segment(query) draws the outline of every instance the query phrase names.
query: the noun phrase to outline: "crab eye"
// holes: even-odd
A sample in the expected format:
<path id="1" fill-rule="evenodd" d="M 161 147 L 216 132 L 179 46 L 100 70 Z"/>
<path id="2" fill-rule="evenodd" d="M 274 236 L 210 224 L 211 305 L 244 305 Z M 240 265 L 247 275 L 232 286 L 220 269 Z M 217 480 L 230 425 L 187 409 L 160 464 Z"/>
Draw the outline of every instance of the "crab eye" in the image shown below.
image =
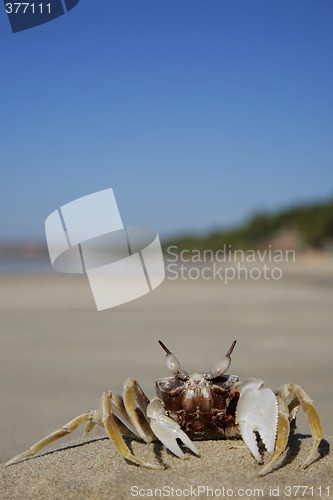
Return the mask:
<path id="1" fill-rule="evenodd" d="M 184 372 L 181 369 L 180 363 L 177 359 L 171 352 L 163 343 L 163 342 L 159 340 L 159 343 L 166 353 L 166 363 L 168 368 L 174 376 Z"/>
<path id="2" fill-rule="evenodd" d="M 236 344 L 236 341 L 234 341 L 231 346 L 226 355 L 220 360 L 217 363 L 214 367 L 207 375 L 208 379 L 213 379 L 218 377 L 224 374 L 228 369 L 231 363 L 231 354 Z"/>

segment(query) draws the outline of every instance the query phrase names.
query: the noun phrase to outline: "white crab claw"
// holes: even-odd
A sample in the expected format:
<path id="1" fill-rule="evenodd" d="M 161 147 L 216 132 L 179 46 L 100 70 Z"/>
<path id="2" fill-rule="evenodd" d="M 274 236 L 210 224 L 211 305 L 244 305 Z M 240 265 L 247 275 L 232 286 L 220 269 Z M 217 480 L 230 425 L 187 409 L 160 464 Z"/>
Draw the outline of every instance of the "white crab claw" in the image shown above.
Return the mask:
<path id="1" fill-rule="evenodd" d="M 239 385 L 240 398 L 237 406 L 236 415 L 236 423 L 239 425 L 242 438 L 250 450 L 257 461 L 260 462 L 261 458 L 256 439 L 255 432 L 258 432 L 268 452 L 273 452 L 274 450 L 277 427 L 278 415 L 278 407 L 275 395 L 271 389 L 267 388 L 263 388 L 263 382 L 258 379 L 250 379 Z"/>
<path id="2" fill-rule="evenodd" d="M 150 426 L 157 438 L 173 453 L 180 458 L 184 458 L 185 456 L 177 443 L 177 439 L 180 439 L 191 451 L 197 455 L 200 455 L 195 445 L 181 429 L 177 423 L 165 414 L 165 410 L 161 401 L 157 398 L 154 398 L 149 404 L 147 408 L 147 415 L 150 420 Z"/>

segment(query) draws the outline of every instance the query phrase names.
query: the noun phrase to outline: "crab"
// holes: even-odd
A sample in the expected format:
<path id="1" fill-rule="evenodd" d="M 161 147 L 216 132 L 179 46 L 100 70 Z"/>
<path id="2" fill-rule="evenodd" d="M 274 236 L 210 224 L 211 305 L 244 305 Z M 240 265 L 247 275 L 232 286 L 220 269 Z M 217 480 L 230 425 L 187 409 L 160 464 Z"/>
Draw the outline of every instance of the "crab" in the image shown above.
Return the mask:
<path id="1" fill-rule="evenodd" d="M 181 441 L 195 456 L 200 454 L 193 441 L 215 439 L 241 438 L 245 443 L 258 463 L 262 463 L 262 455 L 257 444 L 263 444 L 267 452 L 272 454 L 267 464 L 260 470 L 259 475 L 264 475 L 273 470 L 279 457 L 286 449 L 292 423 L 300 406 L 306 414 L 313 438 L 313 446 L 303 466 L 307 467 L 313 460 L 323 435 L 320 419 L 312 400 L 299 385 L 287 383 L 275 391 L 265 387 L 262 380 L 253 377 L 241 382 L 237 376 L 226 374 L 231 362 L 231 354 L 236 344 L 235 340 L 225 356 L 220 359 L 211 371 L 204 373 L 196 373 L 190 374 L 181 368 L 179 361 L 163 343 L 158 341 L 166 353 L 166 363 L 173 376 L 156 380 L 156 398 L 149 400 L 136 380 L 132 378 L 126 380 L 124 384 L 123 397 L 108 390 L 103 393 L 99 410 L 92 410 L 78 416 L 62 427 L 39 441 L 26 451 L 9 460 L 4 466 L 8 466 L 19 460 L 35 454 L 44 447 L 77 429 L 82 423 L 86 422 L 84 434 L 90 432 L 96 424 L 105 428 L 107 434 L 122 457 L 132 463 L 154 469 L 163 469 L 163 465 L 146 463 L 132 453 L 123 436 L 140 438 L 147 443 L 159 440 L 175 455 L 183 460 L 186 456 L 177 441 Z"/>

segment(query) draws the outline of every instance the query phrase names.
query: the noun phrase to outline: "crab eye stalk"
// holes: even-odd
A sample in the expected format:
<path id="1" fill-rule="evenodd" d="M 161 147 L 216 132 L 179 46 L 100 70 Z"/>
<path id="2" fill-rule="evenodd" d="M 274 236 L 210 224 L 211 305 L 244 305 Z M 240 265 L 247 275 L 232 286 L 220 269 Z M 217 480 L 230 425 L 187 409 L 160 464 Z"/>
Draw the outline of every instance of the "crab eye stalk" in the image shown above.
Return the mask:
<path id="1" fill-rule="evenodd" d="M 171 352 L 163 343 L 163 342 L 159 340 L 158 342 L 166 353 L 166 363 L 168 368 L 171 372 L 174 375 L 182 377 L 186 375 L 188 374 L 183 370 L 182 370 L 179 362 L 177 359 Z"/>
<path id="2" fill-rule="evenodd" d="M 228 369 L 231 363 L 231 354 L 236 344 L 236 339 L 232 344 L 227 353 L 221 360 L 219 360 L 212 370 L 207 374 L 208 379 L 213 379 L 218 377 L 224 374 Z"/>

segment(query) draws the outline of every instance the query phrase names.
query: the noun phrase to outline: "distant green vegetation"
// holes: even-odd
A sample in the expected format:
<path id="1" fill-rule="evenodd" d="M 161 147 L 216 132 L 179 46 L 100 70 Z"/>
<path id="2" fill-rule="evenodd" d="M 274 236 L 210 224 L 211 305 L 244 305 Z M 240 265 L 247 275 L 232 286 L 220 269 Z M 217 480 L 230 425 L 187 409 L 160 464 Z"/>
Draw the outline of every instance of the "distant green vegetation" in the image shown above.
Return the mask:
<path id="1" fill-rule="evenodd" d="M 327 246 L 333 247 L 333 198 L 327 202 L 296 206 L 277 213 L 259 213 L 251 218 L 243 225 L 230 230 L 225 230 L 215 231 L 205 236 L 186 235 L 163 243 L 164 249 L 170 245 L 175 245 L 180 249 L 199 250 L 210 249 L 215 251 L 224 247 L 224 245 L 230 245 L 234 249 L 241 249 L 260 248 L 267 245 L 284 232 L 292 231 L 295 236 L 294 239 L 298 242 L 297 246 L 304 248 L 316 248 L 321 249 Z"/>

